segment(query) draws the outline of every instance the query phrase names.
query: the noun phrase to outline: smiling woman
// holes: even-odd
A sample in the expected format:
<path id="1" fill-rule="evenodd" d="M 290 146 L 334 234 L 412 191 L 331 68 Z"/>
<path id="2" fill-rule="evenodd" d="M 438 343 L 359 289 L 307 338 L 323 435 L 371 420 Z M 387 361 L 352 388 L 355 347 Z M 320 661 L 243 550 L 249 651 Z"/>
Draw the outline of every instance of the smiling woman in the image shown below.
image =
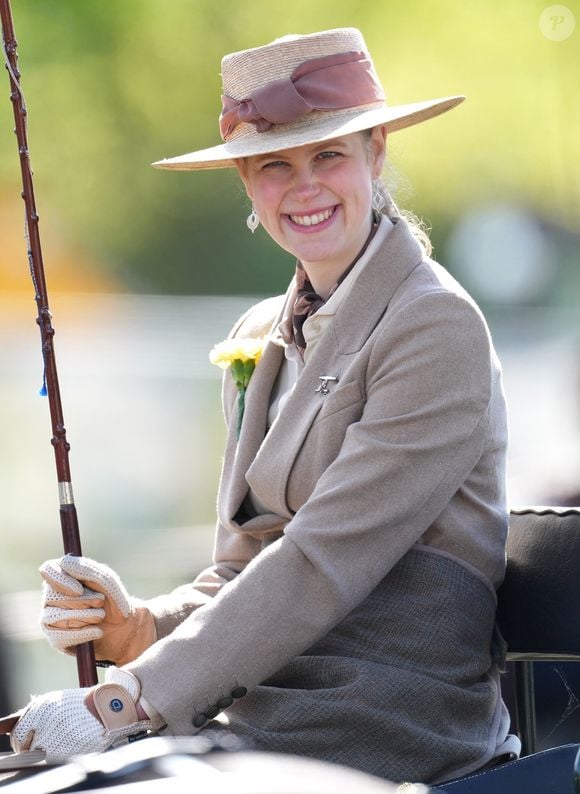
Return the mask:
<path id="1" fill-rule="evenodd" d="M 379 183 L 388 135 L 455 107 L 463 98 L 456 96 L 389 107 L 360 32 L 351 28 L 283 38 L 268 45 L 228 55 L 223 60 L 222 144 L 154 164 L 173 171 L 236 166 L 254 207 L 247 223 L 252 231 L 260 222 L 272 239 L 298 260 L 287 294 L 258 303 L 234 324 L 229 344 L 215 351 L 216 364 L 228 352 L 222 397 L 228 432 L 219 492 L 214 562 L 190 584 L 146 602 L 131 597 L 113 570 L 88 558 L 65 558 L 45 563 L 42 625 L 50 643 L 64 652 L 93 639 L 97 657 L 111 665 L 106 684 L 86 691 L 69 690 L 38 697 L 25 710 L 11 735 L 16 750 L 42 746 L 53 761 L 83 750 L 101 750 L 149 727 L 181 735 L 203 730 L 232 733 L 248 748 L 293 753 L 341 763 L 397 781 L 443 782 L 519 753 L 498 687 L 504 647 L 495 628 L 496 590 L 504 576 L 507 511 L 505 497 L 506 416 L 500 369 L 484 318 L 470 296 L 429 254 Z M 240 404 L 234 362 L 241 357 L 241 346 L 256 345 Z"/>

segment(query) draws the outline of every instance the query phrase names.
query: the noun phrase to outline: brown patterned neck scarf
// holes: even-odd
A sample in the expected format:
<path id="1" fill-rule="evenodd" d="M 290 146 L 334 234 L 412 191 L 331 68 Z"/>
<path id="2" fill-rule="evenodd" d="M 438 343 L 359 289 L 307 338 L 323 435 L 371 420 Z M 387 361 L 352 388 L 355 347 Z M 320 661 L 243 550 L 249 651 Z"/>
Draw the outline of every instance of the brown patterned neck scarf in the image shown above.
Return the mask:
<path id="1" fill-rule="evenodd" d="M 370 232 L 362 248 L 353 261 L 341 275 L 329 293 L 328 298 L 324 299 L 316 293 L 302 264 L 297 260 L 296 270 L 297 296 L 293 307 L 292 322 L 295 345 L 303 357 L 306 347 L 306 343 L 303 333 L 303 327 L 305 320 L 319 310 L 336 291 L 366 251 L 378 228 L 380 220 L 380 216 L 374 214 Z"/>

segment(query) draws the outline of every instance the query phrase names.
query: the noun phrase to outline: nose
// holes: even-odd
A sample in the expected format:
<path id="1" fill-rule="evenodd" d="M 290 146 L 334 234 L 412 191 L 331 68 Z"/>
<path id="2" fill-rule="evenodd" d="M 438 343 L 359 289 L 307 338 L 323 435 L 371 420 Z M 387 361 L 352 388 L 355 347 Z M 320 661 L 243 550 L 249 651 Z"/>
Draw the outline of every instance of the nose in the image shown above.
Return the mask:
<path id="1" fill-rule="evenodd" d="M 295 169 L 293 183 L 293 192 L 298 200 L 305 202 L 316 196 L 320 192 L 320 187 L 318 179 L 314 169 L 309 166 L 306 166 Z"/>

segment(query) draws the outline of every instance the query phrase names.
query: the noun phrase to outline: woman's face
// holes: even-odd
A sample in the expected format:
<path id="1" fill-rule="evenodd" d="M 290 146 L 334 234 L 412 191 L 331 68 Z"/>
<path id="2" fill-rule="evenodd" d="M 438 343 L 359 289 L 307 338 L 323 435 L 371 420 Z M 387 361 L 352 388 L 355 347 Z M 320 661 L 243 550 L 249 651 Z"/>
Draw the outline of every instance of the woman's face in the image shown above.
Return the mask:
<path id="1" fill-rule="evenodd" d="M 298 258 L 309 273 L 323 272 L 340 274 L 360 251 L 370 231 L 372 190 L 372 180 L 380 176 L 385 154 L 385 129 L 377 126 L 370 135 L 355 133 L 323 142 L 282 150 L 271 154 L 254 156 L 238 161 L 238 170 L 262 224 L 271 237 L 283 248 Z"/>

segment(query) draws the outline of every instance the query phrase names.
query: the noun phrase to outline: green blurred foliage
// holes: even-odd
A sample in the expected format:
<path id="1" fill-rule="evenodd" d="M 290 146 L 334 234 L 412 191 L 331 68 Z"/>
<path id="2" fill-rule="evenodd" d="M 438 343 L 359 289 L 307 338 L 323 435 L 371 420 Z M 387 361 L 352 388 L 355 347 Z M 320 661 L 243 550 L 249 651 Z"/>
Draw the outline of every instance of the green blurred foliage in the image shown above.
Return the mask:
<path id="1" fill-rule="evenodd" d="M 234 172 L 168 173 L 150 169 L 150 161 L 217 143 L 220 88 L 219 63 L 224 53 L 262 44 L 284 34 L 348 25 L 361 27 L 393 104 L 464 92 L 469 100 L 454 112 L 392 136 L 389 143 L 399 203 L 430 220 L 438 249 L 457 214 L 481 204 L 514 201 L 549 222 L 573 231 L 580 221 L 580 106 L 580 29 L 565 41 L 553 42 L 540 33 L 538 18 L 547 0 L 474 0 L 466 4 L 448 0 L 408 0 L 404 3 L 379 3 L 366 0 L 295 0 L 290 4 L 261 0 L 48 0 L 12 0 L 23 85 L 29 107 L 30 138 L 39 208 L 44 222 L 52 224 L 127 290 L 174 293 L 269 293 L 283 291 L 294 265 L 262 232 L 250 236 L 244 224 L 250 206 Z M 10 135 L 12 107 L 7 98 L 0 106 L 0 194 L 19 191 L 16 150 Z M 580 3 L 567 2 L 580 23 Z"/>

